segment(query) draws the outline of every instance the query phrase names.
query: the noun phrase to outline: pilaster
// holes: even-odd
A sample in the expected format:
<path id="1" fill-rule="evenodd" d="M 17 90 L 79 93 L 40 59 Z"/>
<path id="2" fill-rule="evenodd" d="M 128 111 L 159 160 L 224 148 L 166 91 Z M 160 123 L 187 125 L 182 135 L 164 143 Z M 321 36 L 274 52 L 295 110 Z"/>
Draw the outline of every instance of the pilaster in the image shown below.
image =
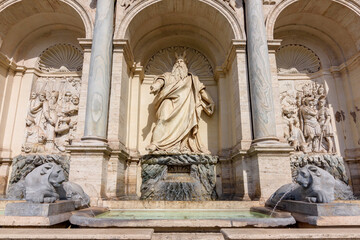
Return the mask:
<path id="1" fill-rule="evenodd" d="M 97 205 L 101 205 L 101 199 L 106 197 L 107 177 L 108 163 L 112 150 L 106 143 L 85 141 L 83 142 L 68 146 L 66 149 L 71 155 L 71 164 L 69 176 L 69 180 L 76 183 L 80 185 L 89 196 L 92 204 Z"/>

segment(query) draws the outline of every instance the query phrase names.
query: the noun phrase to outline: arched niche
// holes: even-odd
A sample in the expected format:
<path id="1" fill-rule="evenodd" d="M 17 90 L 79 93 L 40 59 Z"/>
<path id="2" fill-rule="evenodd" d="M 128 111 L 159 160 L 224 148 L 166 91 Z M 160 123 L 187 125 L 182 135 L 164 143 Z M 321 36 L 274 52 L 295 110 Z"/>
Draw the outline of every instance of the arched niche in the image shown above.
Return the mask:
<path id="1" fill-rule="evenodd" d="M 233 49 L 233 39 L 243 39 L 244 35 L 235 11 L 224 2 L 210 1 L 164 0 L 166 1 L 136 1 L 125 11 L 124 16 L 115 32 L 115 38 L 127 40 L 129 48 L 132 53 L 135 64 L 122 69 L 121 93 L 122 97 L 120 105 L 127 109 L 119 110 L 128 115 L 120 118 L 121 124 L 125 126 L 119 135 L 126 136 L 125 143 L 131 154 L 146 154 L 145 147 L 150 141 L 152 129 L 155 123 L 155 114 L 152 109 L 153 97 L 150 93 L 149 88 L 156 75 L 163 71 L 168 71 L 173 63 L 174 56 L 173 49 L 178 48 L 179 54 L 184 48 L 201 56 L 198 60 L 209 67 L 207 76 L 200 76 L 200 80 L 206 85 L 207 89 L 215 100 L 217 105 L 215 115 L 211 117 L 204 116 L 200 126 L 203 130 L 202 139 L 213 154 L 218 154 L 221 150 L 219 133 L 223 134 L 222 139 L 228 138 L 226 147 L 231 148 L 232 136 L 228 132 L 220 131 L 220 111 L 223 111 L 223 118 L 229 118 L 221 121 L 223 125 L 232 128 L 231 117 L 224 116 L 231 111 L 225 111 L 224 108 L 232 108 L 230 95 L 227 91 L 231 87 L 229 82 L 236 81 L 238 75 L 236 58 L 229 56 Z M 152 72 L 148 71 L 152 63 L 161 65 L 163 60 L 154 60 L 160 53 L 168 52 L 168 57 L 172 59 L 168 62 L 165 68 L 159 67 L 158 71 Z M 221 76 L 223 80 L 219 81 L 218 66 L 224 66 L 230 68 L 226 76 Z M 220 108 L 219 103 L 220 94 L 224 104 Z M 219 84 L 224 85 L 222 92 L 219 91 Z M 238 87 L 234 87 L 233 91 L 239 91 Z"/>
<path id="2" fill-rule="evenodd" d="M 331 112 L 332 124 L 336 145 L 336 153 L 347 159 L 360 157 L 353 153 L 358 147 L 360 132 L 357 109 L 360 96 L 356 90 L 360 87 L 358 82 L 359 66 L 360 34 L 357 29 L 360 23 L 359 4 L 355 1 L 349 1 L 321 0 L 317 1 L 307 0 L 294 0 L 280 2 L 270 14 L 267 20 L 267 29 L 270 38 L 281 39 L 282 43 L 278 52 L 290 45 L 297 45 L 309 50 L 307 57 L 311 58 L 316 55 L 321 66 L 318 71 L 305 71 L 301 72 L 291 71 L 286 72 L 278 71 L 278 76 L 280 88 L 280 92 L 291 92 L 295 94 L 302 91 L 302 86 L 312 83 L 322 84 L 325 88 L 328 106 Z M 302 54 L 298 53 L 291 56 L 298 57 Z"/>
<path id="3" fill-rule="evenodd" d="M 0 69 L 0 105 L 2 106 L 0 120 L 0 146 L 1 152 L 10 158 L 18 155 L 24 142 L 25 122 L 27 115 L 30 93 L 34 90 L 39 79 L 49 79 L 64 78 L 71 77 L 79 81 L 81 78 L 82 58 L 79 70 L 66 69 L 70 71 L 49 71 L 39 68 L 39 57 L 52 47 L 58 45 L 70 46 L 80 50 L 81 48 L 77 39 L 86 37 L 91 35 L 92 30 L 90 18 L 84 9 L 77 1 L 67 0 L 62 0 L 46 1 L 42 0 L 36 1 L 22 0 L 12 1 L 3 1 L 0 5 L 0 18 L 2 23 L 0 27 L 0 55 L 3 60 Z M 64 54 L 69 51 L 57 49 L 57 53 Z"/>

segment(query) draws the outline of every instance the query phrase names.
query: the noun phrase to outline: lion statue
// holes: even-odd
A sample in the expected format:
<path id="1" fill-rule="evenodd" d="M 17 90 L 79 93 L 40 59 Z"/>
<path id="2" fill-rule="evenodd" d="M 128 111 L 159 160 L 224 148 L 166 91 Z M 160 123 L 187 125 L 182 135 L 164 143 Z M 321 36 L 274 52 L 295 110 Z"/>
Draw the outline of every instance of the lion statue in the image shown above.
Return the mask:
<path id="1" fill-rule="evenodd" d="M 269 199 L 266 203 L 267 206 L 275 206 L 279 201 L 284 200 L 288 200 L 303 201 L 315 203 L 328 203 L 334 201 L 334 197 L 335 179 L 331 174 L 324 170 L 318 167 L 311 165 L 307 165 L 300 169 L 296 178 L 296 183 L 292 183 L 284 185 L 277 190 Z"/>
<path id="2" fill-rule="evenodd" d="M 65 180 L 65 176 L 63 171 L 61 167 L 54 163 L 46 163 L 36 168 L 25 177 L 25 195 L 26 193 L 25 199 L 30 202 L 37 203 L 52 203 L 59 199 L 59 195 L 57 192 L 56 188 L 60 187 Z"/>

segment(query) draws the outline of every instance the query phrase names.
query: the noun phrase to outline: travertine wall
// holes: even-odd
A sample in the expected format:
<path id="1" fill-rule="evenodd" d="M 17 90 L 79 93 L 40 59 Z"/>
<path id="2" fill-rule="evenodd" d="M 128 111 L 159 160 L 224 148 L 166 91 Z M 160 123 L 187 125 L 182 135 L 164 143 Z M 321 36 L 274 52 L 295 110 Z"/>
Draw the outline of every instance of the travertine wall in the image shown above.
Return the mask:
<path id="1" fill-rule="evenodd" d="M 125 7 L 121 5 L 123 1 L 117 1 L 114 41 L 111 90 L 109 108 L 108 143 L 111 150 L 102 161 L 94 163 L 94 168 L 98 167 L 107 173 L 98 175 L 104 187 L 94 183 L 101 192 L 94 194 L 109 197 L 123 197 L 134 198 L 138 197 L 141 183 L 139 157 L 147 153 L 145 148 L 150 142 L 155 119 L 152 105 L 153 97 L 148 90 L 155 76 L 145 75 L 145 68 L 150 58 L 162 49 L 175 46 L 189 47 L 198 51 L 207 58 L 213 70 L 213 79 L 202 79 L 216 104 L 215 113 L 211 118 L 203 114 L 200 124 L 200 135 L 205 146 L 215 155 L 221 156 L 217 169 L 217 192 L 221 198 L 249 199 L 265 194 L 257 192 L 261 172 L 259 164 L 263 164 L 265 172 L 269 166 L 286 168 L 285 160 L 268 166 L 263 156 L 257 163 L 247 152 L 253 140 L 247 60 L 243 0 L 233 6 L 222 0 L 194 0 L 142 1 L 138 0 Z M 360 22 L 360 4 L 356 1 L 308 0 L 264 1 L 264 11 L 266 22 L 275 109 L 277 137 L 284 143 L 284 124 L 281 110 L 280 95 L 283 91 L 296 90 L 296 85 L 311 82 L 317 82 L 325 85 L 334 128 L 336 152 L 345 157 L 349 164 L 354 190 L 360 191 L 356 186 L 360 181 L 358 167 L 360 159 L 360 95 L 356 90 L 360 88 L 359 82 L 360 70 L 360 34 L 358 30 Z M 6 23 L 0 27 L 0 179 L 0 195 L 8 172 L 7 164 L 1 164 L 21 153 L 30 93 L 36 80 L 40 75 L 36 63 L 41 52 L 48 47 L 58 43 L 70 43 L 83 49 L 84 55 L 81 86 L 77 128 L 74 142 L 80 142 L 84 132 L 87 92 L 93 28 L 95 19 L 95 1 L 79 0 L 38 1 L 22 0 L 23 1 L 7 0 L 0 2 L 0 22 Z M 276 49 L 289 44 L 300 44 L 310 49 L 318 55 L 321 63 L 321 68 L 317 73 L 286 74 L 277 72 Z M 86 175 L 86 160 L 73 167 L 74 172 Z M 276 180 L 276 175 L 268 181 Z M 21 9 L 34 9 L 25 12 Z"/>

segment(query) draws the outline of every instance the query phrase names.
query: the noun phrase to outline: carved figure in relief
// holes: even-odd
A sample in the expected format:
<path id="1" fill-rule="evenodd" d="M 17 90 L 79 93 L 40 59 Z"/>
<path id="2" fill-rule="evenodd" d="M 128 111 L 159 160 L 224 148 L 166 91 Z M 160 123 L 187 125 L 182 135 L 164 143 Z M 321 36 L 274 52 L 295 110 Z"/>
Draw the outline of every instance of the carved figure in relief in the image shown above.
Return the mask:
<path id="1" fill-rule="evenodd" d="M 333 132 L 331 122 L 331 112 L 326 106 L 326 93 L 323 85 L 316 83 L 310 83 L 304 85 L 296 94 L 288 91 L 281 94 L 281 100 L 283 115 L 285 126 L 284 136 L 292 146 L 294 146 L 297 151 L 310 152 L 326 152 L 331 153 L 335 152 L 333 138 Z M 301 133 L 305 138 L 307 144 L 301 144 Z M 294 138 L 298 140 L 298 142 L 294 142 Z M 299 128 L 296 127 L 300 124 Z"/>
<path id="2" fill-rule="evenodd" d="M 43 152 L 45 151 L 45 146 L 46 138 L 45 134 L 41 128 L 39 126 L 35 125 L 35 122 L 34 118 L 29 115 L 28 116 L 26 120 L 26 127 L 25 134 L 24 143 L 22 147 L 22 151 L 26 153 L 30 153 Z"/>
<path id="3" fill-rule="evenodd" d="M 327 152 L 331 153 L 334 152 L 333 142 L 332 139 L 333 133 L 331 125 L 331 117 L 330 110 L 325 105 L 326 101 L 325 98 L 320 98 L 319 102 L 318 103 L 319 108 L 318 115 L 318 119 L 321 129 L 320 145 L 322 143 L 322 139 L 325 139 L 328 145 Z"/>
<path id="4" fill-rule="evenodd" d="M 315 107 L 314 100 L 313 98 L 309 97 L 308 97 L 304 100 L 304 104 L 305 105 L 300 108 L 300 120 L 302 121 L 303 131 L 307 142 L 311 148 L 311 151 L 316 152 L 320 151 L 319 150 L 319 141 L 321 133 L 321 130 L 320 125 L 317 120 L 317 111 Z"/>
<path id="5" fill-rule="evenodd" d="M 54 148 L 55 132 L 55 127 L 57 122 L 59 109 L 58 100 L 59 96 L 59 92 L 57 91 L 52 91 L 50 94 L 50 98 L 48 101 L 44 101 L 43 104 L 43 111 L 44 127 L 46 131 L 47 143 L 47 150 L 51 150 Z"/>
<path id="6" fill-rule="evenodd" d="M 186 52 L 183 53 L 179 55 L 175 53 L 176 57 L 176 61 L 171 72 L 167 72 L 156 78 L 155 82 L 150 88 L 151 92 L 155 95 L 154 103 L 156 111 L 157 122 L 153 132 L 151 143 L 146 149 L 151 153 L 161 151 L 175 153 L 209 153 L 209 151 L 202 145 L 198 131 L 201 112 L 204 110 L 206 114 L 213 115 L 215 105 L 212 99 L 205 90 L 205 86 L 200 82 L 198 77 L 188 72 L 186 61 Z"/>
<path id="7" fill-rule="evenodd" d="M 305 151 L 306 147 L 306 142 L 303 133 L 300 128 L 299 122 L 296 116 L 295 112 L 283 110 L 283 116 L 285 120 L 287 129 L 285 131 L 285 138 L 287 139 L 291 146 L 292 146 L 298 151 Z"/>
<path id="8" fill-rule="evenodd" d="M 39 124 L 41 112 L 43 108 L 43 102 L 38 98 L 38 94 L 36 92 L 32 92 L 30 98 L 30 104 L 29 108 L 28 115 L 33 118 L 36 124 Z"/>

